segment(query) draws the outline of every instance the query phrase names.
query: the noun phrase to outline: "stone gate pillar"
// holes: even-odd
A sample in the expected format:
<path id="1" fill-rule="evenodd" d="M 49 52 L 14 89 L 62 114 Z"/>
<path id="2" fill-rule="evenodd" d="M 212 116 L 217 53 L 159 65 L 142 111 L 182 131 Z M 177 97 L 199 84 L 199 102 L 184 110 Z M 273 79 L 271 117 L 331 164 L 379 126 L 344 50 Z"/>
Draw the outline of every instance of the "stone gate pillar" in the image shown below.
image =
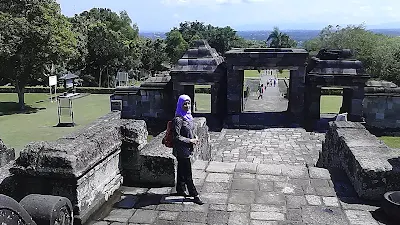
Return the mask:
<path id="1" fill-rule="evenodd" d="M 305 87 L 305 81 L 306 71 L 305 67 L 299 67 L 298 70 L 291 70 L 290 72 L 289 89 L 289 98 L 288 111 L 295 117 L 297 121 L 302 122 L 304 118 L 303 111 L 304 113 L 304 101 L 305 95 L 304 97 Z"/>
<path id="2" fill-rule="evenodd" d="M 227 75 L 227 110 L 228 114 L 238 114 L 242 112 L 242 111 L 243 97 L 242 99 L 243 91 L 244 71 L 242 70 L 234 70 L 232 66 L 228 66 Z"/>
<path id="3" fill-rule="evenodd" d="M 307 87 L 307 91 L 309 100 L 307 101 L 310 101 L 308 105 L 307 104 L 308 110 L 308 115 L 306 115 L 308 119 L 315 120 L 319 120 L 320 118 L 320 111 L 321 93 L 321 87 L 317 87 L 313 86 L 315 87 Z"/>
<path id="4" fill-rule="evenodd" d="M 191 105 L 192 113 L 194 108 L 195 94 L 195 86 L 193 85 L 184 85 L 183 88 L 184 86 L 183 91 L 184 92 L 180 94 L 185 94 L 189 96 L 190 97 L 192 101 L 191 100 Z M 179 98 L 179 95 L 178 96 Z"/>
<path id="5" fill-rule="evenodd" d="M 345 112 L 349 113 L 351 108 L 352 100 L 353 89 L 351 88 L 343 88 L 342 101 L 342 105 L 339 113 L 345 113 Z"/>
<path id="6" fill-rule="evenodd" d="M 218 93 L 220 86 L 219 84 L 215 84 L 211 85 L 211 112 L 212 114 L 216 114 L 220 113 L 218 111 Z"/>
<path id="7" fill-rule="evenodd" d="M 365 92 L 364 88 L 365 84 L 358 84 L 358 86 L 353 89 L 353 93 L 351 103 L 351 109 L 349 112 L 349 120 L 354 122 L 358 122 L 363 121 L 363 101 Z"/>

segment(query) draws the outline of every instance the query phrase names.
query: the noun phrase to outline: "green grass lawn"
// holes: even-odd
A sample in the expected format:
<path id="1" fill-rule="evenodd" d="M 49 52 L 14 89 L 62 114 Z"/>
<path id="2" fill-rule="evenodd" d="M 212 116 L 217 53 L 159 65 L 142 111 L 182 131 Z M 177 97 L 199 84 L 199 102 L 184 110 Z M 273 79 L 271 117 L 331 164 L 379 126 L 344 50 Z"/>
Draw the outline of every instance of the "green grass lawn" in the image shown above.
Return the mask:
<path id="1" fill-rule="evenodd" d="M 260 75 L 257 70 L 245 70 L 244 72 L 244 76 L 245 80 L 247 78 L 260 78 Z"/>
<path id="2" fill-rule="evenodd" d="M 92 94 L 88 96 L 74 100 L 73 101 L 74 120 L 77 125 L 71 128 L 66 128 L 52 127 L 58 124 L 57 106 L 56 102 L 51 103 L 48 94 L 38 93 L 27 93 L 25 96 L 25 103 L 32 108 L 42 108 L 36 112 L 28 114 L 13 114 L 0 116 L 0 137 L 8 147 L 12 147 L 18 150 L 23 148 L 28 143 L 34 141 L 49 141 L 54 140 L 83 127 L 100 117 L 110 112 L 109 95 L 103 94 L 105 95 Z M 17 101 L 18 101 L 17 94 L 13 93 L 8 94 L 0 93 L 0 111 L 13 110 Z M 6 104 L 8 108 L 2 107 Z"/>
<path id="3" fill-rule="evenodd" d="M 196 105 L 197 108 L 195 112 L 204 113 L 211 113 L 211 94 L 199 93 L 195 93 L 195 97 Z"/>
<path id="4" fill-rule="evenodd" d="M 284 78 L 289 79 L 290 77 L 290 70 L 283 70 L 282 73 L 279 73 L 279 70 L 277 74 L 278 76 L 278 78 Z"/>
<path id="5" fill-rule="evenodd" d="M 381 140 L 389 147 L 392 148 L 400 148 L 400 137 L 383 136 L 381 137 L 377 137 Z"/>
<path id="6" fill-rule="evenodd" d="M 323 95 L 322 97 L 321 95 L 320 109 L 320 113 L 339 113 L 341 105 L 342 105 L 342 96 L 331 96 Z"/>

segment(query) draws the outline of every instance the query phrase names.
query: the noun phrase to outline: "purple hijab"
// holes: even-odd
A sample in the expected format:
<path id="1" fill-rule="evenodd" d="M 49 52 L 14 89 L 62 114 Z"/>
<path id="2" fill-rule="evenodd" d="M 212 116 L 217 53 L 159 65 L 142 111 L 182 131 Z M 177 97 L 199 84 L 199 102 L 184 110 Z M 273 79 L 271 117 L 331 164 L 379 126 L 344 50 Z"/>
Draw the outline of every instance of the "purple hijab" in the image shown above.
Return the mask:
<path id="1" fill-rule="evenodd" d="M 180 95 L 178 100 L 176 109 L 175 116 L 181 116 L 185 119 L 189 121 L 193 120 L 193 118 L 191 114 L 191 110 L 187 111 L 183 110 L 182 107 L 183 105 L 186 100 L 190 100 L 191 102 L 191 98 L 187 95 Z"/>

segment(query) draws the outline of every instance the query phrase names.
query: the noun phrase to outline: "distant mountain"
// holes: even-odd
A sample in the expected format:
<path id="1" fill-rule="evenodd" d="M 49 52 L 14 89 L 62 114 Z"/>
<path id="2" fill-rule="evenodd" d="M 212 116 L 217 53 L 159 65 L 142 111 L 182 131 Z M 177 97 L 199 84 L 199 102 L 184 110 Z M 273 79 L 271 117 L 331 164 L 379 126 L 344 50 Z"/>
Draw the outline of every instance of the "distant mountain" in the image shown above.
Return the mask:
<path id="1" fill-rule="evenodd" d="M 296 40 L 300 44 L 307 40 L 312 39 L 318 36 L 321 30 L 281 30 L 288 34 L 292 39 Z M 241 37 L 248 40 L 266 40 L 268 37 L 271 31 L 260 30 L 258 31 L 238 31 L 237 34 Z M 400 29 L 377 29 L 369 28 L 373 32 L 391 36 L 400 36 Z M 154 39 L 158 38 L 165 39 L 165 32 L 144 32 L 140 34 L 141 36 Z"/>

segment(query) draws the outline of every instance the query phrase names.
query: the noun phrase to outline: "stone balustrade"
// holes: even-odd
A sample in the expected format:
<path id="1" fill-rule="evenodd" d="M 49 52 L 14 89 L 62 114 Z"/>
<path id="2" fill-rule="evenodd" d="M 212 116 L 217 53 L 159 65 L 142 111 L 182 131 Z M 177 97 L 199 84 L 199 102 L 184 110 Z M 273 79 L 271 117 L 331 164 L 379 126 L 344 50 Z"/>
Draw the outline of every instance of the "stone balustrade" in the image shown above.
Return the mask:
<path id="1" fill-rule="evenodd" d="M 52 142 L 36 142 L 28 144 L 22 152 L 11 169 L 16 188 L 15 192 L 17 195 L 13 196 L 17 201 L 29 194 L 35 193 L 67 197 L 73 203 L 75 219 L 77 223 L 84 223 L 92 213 L 96 211 L 121 185 L 123 181 L 120 168 L 121 146 L 124 140 L 129 140 L 133 147 L 131 148 L 139 148 L 144 146 L 147 141 L 147 133 L 145 121 L 127 120 L 120 119 L 120 112 L 108 114 L 82 129 L 57 140 Z"/>
<path id="2" fill-rule="evenodd" d="M 125 148 L 122 149 L 124 174 L 125 183 L 129 185 L 149 187 L 150 186 L 160 187 L 175 186 L 175 180 L 176 160 L 172 153 L 172 149 L 166 147 L 162 144 L 162 140 L 165 135 L 165 131 L 152 139 L 148 144 L 138 151 L 137 149 Z M 199 143 L 195 148 L 193 154 L 193 159 L 208 160 L 211 158 L 211 148 L 209 140 L 208 126 L 206 124 L 206 119 L 201 117 L 199 118 L 195 118 L 195 133 L 199 138 Z M 133 146 L 128 144 L 124 146 Z"/>
<path id="3" fill-rule="evenodd" d="M 330 122 L 330 126 L 325 138 L 317 165 L 328 169 L 337 168 L 344 170 L 353 185 L 354 189 L 361 198 L 372 200 L 378 200 L 382 199 L 384 193 L 388 191 L 400 190 L 400 149 L 392 149 L 387 146 L 375 136 L 370 133 L 362 124 L 353 122 L 343 121 Z"/>

